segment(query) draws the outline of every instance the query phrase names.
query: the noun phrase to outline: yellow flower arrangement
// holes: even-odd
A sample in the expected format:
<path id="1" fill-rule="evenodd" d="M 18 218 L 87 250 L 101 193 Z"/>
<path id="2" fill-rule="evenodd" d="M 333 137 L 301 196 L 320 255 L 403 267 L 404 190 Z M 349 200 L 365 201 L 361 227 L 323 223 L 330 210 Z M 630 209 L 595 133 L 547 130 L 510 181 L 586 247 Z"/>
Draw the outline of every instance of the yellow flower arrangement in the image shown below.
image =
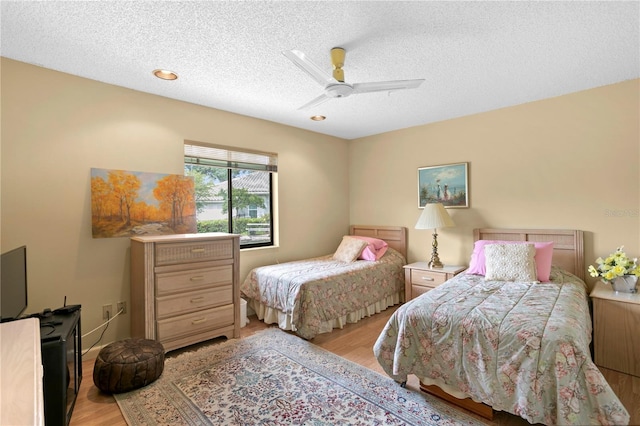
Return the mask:
<path id="1" fill-rule="evenodd" d="M 597 267 L 592 265 L 589 266 L 588 271 L 592 277 L 599 277 L 605 282 L 609 282 L 620 276 L 629 275 L 634 275 L 640 277 L 640 268 L 637 258 L 629 259 L 623 249 L 624 245 L 615 250 L 615 252 L 611 254 L 605 259 L 600 258 L 596 259 Z"/>

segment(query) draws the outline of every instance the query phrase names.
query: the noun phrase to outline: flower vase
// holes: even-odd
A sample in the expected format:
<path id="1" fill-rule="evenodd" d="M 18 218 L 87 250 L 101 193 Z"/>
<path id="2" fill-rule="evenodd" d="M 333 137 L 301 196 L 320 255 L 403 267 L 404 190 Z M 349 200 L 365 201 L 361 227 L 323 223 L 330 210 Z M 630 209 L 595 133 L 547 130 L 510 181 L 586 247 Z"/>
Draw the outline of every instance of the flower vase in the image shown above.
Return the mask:
<path id="1" fill-rule="evenodd" d="M 615 278 L 611 281 L 613 290 L 617 292 L 632 293 L 636 293 L 636 288 L 638 277 L 634 275 L 624 275 Z"/>

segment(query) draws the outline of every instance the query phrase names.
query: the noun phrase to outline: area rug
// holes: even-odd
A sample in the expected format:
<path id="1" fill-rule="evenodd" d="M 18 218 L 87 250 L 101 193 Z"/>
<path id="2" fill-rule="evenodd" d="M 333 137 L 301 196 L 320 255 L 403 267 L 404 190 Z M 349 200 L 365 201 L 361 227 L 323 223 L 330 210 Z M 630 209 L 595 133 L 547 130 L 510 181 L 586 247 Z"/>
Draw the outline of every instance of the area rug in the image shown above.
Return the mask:
<path id="1" fill-rule="evenodd" d="M 166 359 L 164 372 L 158 380 L 148 386 L 131 392 L 114 395 L 126 421 L 130 425 L 364 425 L 484 425 L 472 417 L 453 408 L 429 395 L 402 387 L 391 379 L 338 356 L 296 336 L 273 327 L 246 338 L 229 340 L 203 347 L 193 352 L 186 352 Z"/>

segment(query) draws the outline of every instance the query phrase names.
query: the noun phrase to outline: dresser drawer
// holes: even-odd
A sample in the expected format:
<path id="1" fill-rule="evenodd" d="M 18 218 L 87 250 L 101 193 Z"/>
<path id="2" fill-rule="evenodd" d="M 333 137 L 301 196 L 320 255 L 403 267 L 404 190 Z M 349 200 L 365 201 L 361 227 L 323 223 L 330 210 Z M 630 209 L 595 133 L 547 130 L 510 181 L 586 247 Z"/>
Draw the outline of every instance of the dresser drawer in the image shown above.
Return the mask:
<path id="1" fill-rule="evenodd" d="M 439 272 L 435 272 L 413 269 L 411 272 L 411 283 L 420 286 L 436 287 L 444 283 L 447 279 L 447 275 Z"/>
<path id="2" fill-rule="evenodd" d="M 419 285 L 412 285 L 412 297 L 415 298 L 431 290 L 436 287 L 425 286 Z"/>
<path id="3" fill-rule="evenodd" d="M 160 319 L 214 307 L 231 304 L 233 301 L 233 293 L 232 284 L 220 286 L 211 288 L 206 290 L 183 293 L 160 297 L 156 298 L 156 317 Z"/>
<path id="4" fill-rule="evenodd" d="M 234 246 L 232 240 L 222 240 L 218 241 L 209 241 L 181 243 L 159 243 L 155 245 L 155 266 L 162 266 L 186 263 L 231 259 L 233 258 Z"/>
<path id="5" fill-rule="evenodd" d="M 157 339 L 161 341 L 170 339 L 178 336 L 182 336 L 203 331 L 204 330 L 213 329 L 230 325 L 234 323 L 234 304 L 223 306 L 205 310 L 157 321 Z"/>
<path id="6" fill-rule="evenodd" d="M 173 293 L 189 291 L 233 283 L 233 269 L 232 265 L 223 265 L 223 266 L 185 271 L 161 273 L 156 275 L 156 295 L 161 296 Z"/>
<path id="7" fill-rule="evenodd" d="M 463 271 L 467 268 L 463 266 L 446 265 L 441 268 L 430 268 L 428 262 L 414 262 L 403 267 L 405 272 L 405 300 L 407 301 L 419 296 L 439 286 Z"/>

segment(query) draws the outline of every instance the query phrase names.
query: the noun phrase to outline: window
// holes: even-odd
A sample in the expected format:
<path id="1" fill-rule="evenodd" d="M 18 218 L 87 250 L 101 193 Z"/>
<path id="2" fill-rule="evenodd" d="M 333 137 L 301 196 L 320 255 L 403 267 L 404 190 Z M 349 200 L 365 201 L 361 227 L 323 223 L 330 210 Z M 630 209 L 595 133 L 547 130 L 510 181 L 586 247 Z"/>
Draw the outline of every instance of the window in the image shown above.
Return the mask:
<path id="1" fill-rule="evenodd" d="M 185 141 L 184 150 L 185 175 L 193 177 L 195 182 L 197 227 L 198 233 L 209 232 L 226 232 L 240 234 L 240 248 L 267 246 L 273 245 L 272 174 L 277 172 L 277 154 Z"/>

